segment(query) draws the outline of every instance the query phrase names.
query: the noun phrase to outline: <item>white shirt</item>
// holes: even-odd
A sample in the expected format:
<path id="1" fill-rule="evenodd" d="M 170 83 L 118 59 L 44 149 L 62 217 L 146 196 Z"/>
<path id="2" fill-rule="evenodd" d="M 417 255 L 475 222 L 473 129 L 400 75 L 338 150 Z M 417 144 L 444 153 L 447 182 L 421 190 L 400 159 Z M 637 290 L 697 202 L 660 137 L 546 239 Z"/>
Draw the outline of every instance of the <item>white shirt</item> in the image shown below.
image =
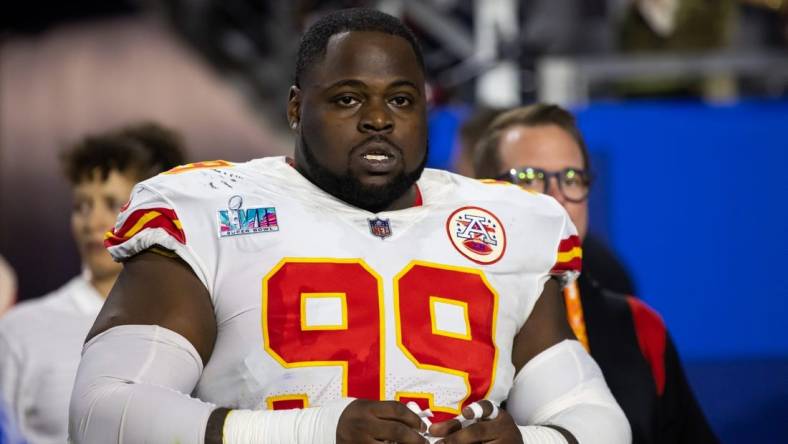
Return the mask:
<path id="1" fill-rule="evenodd" d="M 108 240 L 111 254 L 120 261 L 156 244 L 174 251 L 190 265 L 210 293 L 218 326 L 214 350 L 194 391 L 197 397 L 230 408 L 286 408 L 319 405 L 344 397 L 416 400 L 437 415 L 454 416 L 466 404 L 486 397 L 500 403 L 506 398 L 515 374 L 511 359 L 512 340 L 529 315 L 554 267 L 572 273 L 566 266 L 579 252 L 575 230 L 562 206 L 547 196 L 532 194 L 510 184 L 487 184 L 443 171 L 427 169 L 418 182 L 424 205 L 374 214 L 341 201 L 312 184 L 281 158 L 264 158 L 241 164 L 207 162 L 178 168 L 137 185 Z"/>
<path id="2" fill-rule="evenodd" d="M 0 320 L 0 391 L 22 433 L 30 444 L 63 443 L 67 441 L 69 402 L 85 338 L 103 303 L 102 298 L 83 276 L 77 276 L 55 291 L 35 300 L 22 302 L 7 312 Z"/>

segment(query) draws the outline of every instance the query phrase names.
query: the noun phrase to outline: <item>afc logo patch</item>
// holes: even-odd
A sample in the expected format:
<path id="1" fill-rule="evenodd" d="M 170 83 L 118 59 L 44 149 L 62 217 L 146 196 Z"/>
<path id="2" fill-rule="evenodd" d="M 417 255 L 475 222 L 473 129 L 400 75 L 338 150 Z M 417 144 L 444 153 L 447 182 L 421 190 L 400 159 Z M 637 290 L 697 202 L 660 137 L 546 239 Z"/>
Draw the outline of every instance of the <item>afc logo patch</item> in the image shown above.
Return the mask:
<path id="1" fill-rule="evenodd" d="M 506 236 L 504 228 L 499 219 L 490 212 L 481 208 L 468 206 L 456 210 L 447 218 L 446 229 L 450 240 L 457 251 L 470 260 L 479 264 L 486 265 L 492 264 L 500 260 L 506 250 Z"/>

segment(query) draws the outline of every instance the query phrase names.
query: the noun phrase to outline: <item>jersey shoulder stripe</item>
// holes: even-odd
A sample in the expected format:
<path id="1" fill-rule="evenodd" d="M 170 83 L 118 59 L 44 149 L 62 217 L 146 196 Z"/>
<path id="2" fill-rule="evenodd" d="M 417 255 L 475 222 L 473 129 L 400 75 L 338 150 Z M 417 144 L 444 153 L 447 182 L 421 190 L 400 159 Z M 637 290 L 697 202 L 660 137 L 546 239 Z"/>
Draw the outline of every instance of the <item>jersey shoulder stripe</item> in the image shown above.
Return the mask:
<path id="1" fill-rule="evenodd" d="M 158 228 L 162 229 L 173 238 L 181 244 L 186 244 L 186 236 L 183 230 L 179 219 L 175 211 L 169 208 L 158 207 L 158 208 L 137 209 L 131 212 L 121 224 L 119 228 L 114 228 L 105 234 L 104 246 L 110 248 L 122 244 L 144 230 Z"/>
<path id="2" fill-rule="evenodd" d="M 551 272 L 553 274 L 562 274 L 571 271 L 581 272 L 583 262 L 583 250 L 580 244 L 580 238 L 576 235 L 572 235 L 562 240 L 558 245 L 558 256 Z"/>
<path id="3" fill-rule="evenodd" d="M 551 272 L 553 274 L 561 274 L 570 271 L 580 272 L 582 267 L 582 250 L 580 240 L 577 235 L 571 235 L 566 238 L 561 240 L 559 244 L 556 263 Z"/>
<path id="4" fill-rule="evenodd" d="M 177 166 L 160 174 L 164 175 L 173 175 L 195 170 L 210 168 L 220 168 L 231 167 L 235 165 L 234 163 L 223 160 L 212 160 L 208 161 L 204 161 L 191 163 L 183 165 Z"/>

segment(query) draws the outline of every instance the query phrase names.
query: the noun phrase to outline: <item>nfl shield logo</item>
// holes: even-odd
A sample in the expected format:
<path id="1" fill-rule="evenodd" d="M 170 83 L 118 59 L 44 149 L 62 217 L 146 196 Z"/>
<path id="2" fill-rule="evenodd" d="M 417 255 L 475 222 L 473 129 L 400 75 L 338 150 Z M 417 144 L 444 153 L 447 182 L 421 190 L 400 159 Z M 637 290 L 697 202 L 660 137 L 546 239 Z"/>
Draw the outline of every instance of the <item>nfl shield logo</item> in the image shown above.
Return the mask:
<path id="1" fill-rule="evenodd" d="M 374 219 L 368 219 L 370 231 L 372 235 L 376 236 L 382 239 L 391 236 L 391 230 L 390 226 L 389 219 L 384 219 L 376 218 Z"/>

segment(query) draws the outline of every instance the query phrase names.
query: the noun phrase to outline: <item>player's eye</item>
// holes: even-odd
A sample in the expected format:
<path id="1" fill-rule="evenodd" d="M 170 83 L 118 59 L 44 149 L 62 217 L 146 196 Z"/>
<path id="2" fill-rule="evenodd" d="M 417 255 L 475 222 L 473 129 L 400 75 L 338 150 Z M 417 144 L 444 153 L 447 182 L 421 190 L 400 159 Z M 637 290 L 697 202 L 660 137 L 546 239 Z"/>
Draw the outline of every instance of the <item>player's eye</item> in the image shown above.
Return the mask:
<path id="1" fill-rule="evenodd" d="M 342 95 L 335 98 L 334 101 L 337 104 L 343 107 L 351 107 L 359 103 L 359 100 L 354 97 L 350 95 Z"/>
<path id="2" fill-rule="evenodd" d="M 412 100 L 408 97 L 407 96 L 399 95 L 400 96 L 395 96 L 391 98 L 389 102 L 393 105 L 397 107 L 402 107 L 409 106 L 412 102 Z"/>

